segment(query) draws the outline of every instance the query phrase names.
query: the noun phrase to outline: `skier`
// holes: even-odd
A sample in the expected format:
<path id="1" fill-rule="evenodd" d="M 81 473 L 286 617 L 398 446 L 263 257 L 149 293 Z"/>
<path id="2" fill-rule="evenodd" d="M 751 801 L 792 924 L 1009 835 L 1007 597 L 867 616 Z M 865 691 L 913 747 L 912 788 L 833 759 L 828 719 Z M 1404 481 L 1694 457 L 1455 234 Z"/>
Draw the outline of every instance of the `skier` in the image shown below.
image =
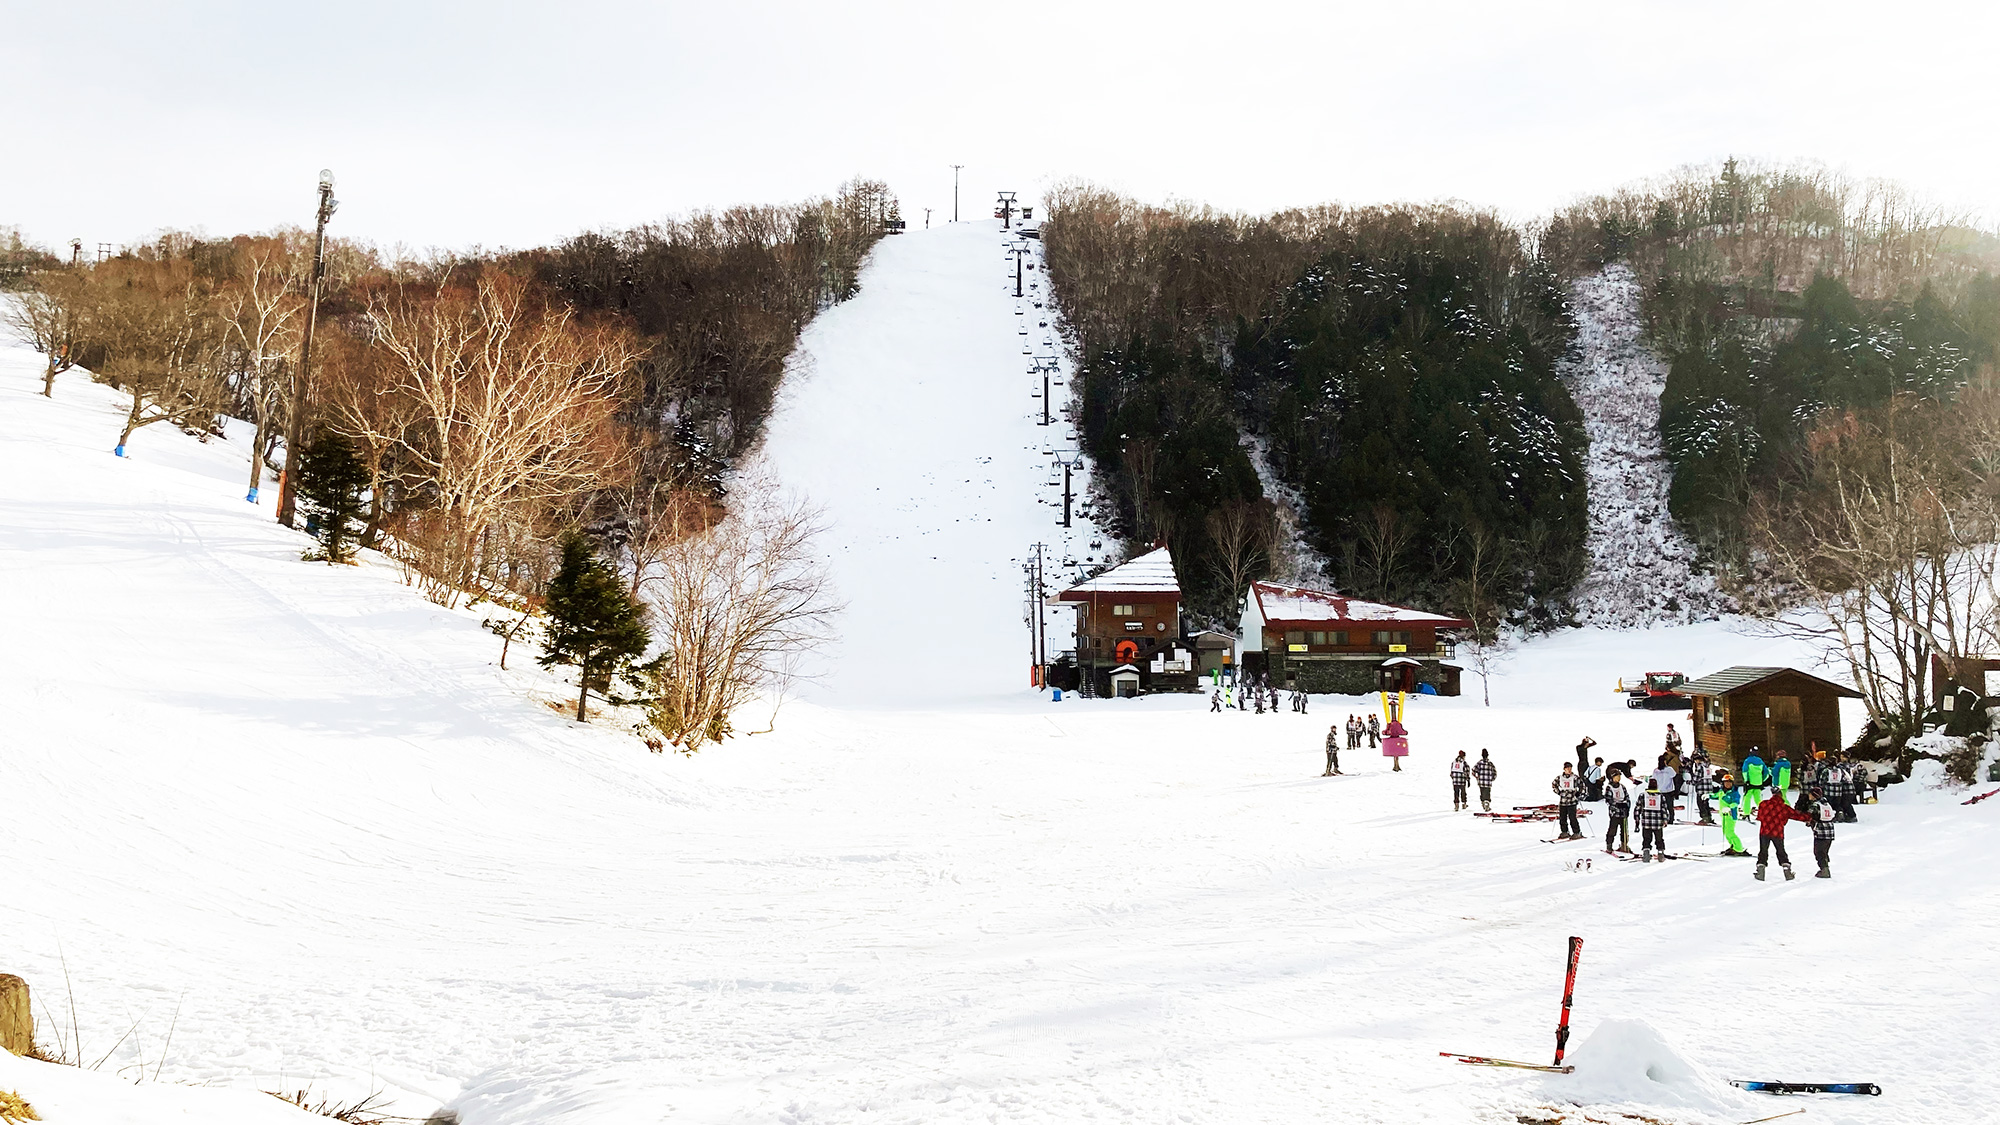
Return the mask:
<path id="1" fill-rule="evenodd" d="M 1341 773 L 1338 762 L 1339 740 L 1339 732 L 1337 726 L 1330 725 L 1325 742 L 1325 749 L 1327 761 L 1326 771 L 1322 776 L 1334 776 Z"/>
<path id="2" fill-rule="evenodd" d="M 1751 754 L 1741 760 L 1742 776 L 1741 780 L 1744 793 L 1743 807 L 1753 814 L 1767 793 L 1768 781 L 1768 770 L 1764 761 L 1758 754 L 1757 748 L 1753 746 Z"/>
<path id="3" fill-rule="evenodd" d="M 1575 747 L 1576 759 L 1576 772 L 1580 775 L 1587 774 L 1590 764 L 1588 751 L 1596 744 L 1593 738 L 1586 736 Z"/>
<path id="4" fill-rule="evenodd" d="M 1603 788 L 1603 799 L 1606 803 L 1609 822 L 1605 838 L 1605 850 L 1607 854 L 1632 854 L 1629 844 L 1629 816 L 1631 809 L 1631 794 L 1624 786 L 1621 773 L 1615 772 L 1610 773 Z M 1614 851 L 1613 843 L 1615 838 L 1618 844 Z"/>
<path id="5" fill-rule="evenodd" d="M 1789 796 L 1793 772 L 1792 763 L 1784 752 L 1780 751 L 1771 766 L 1772 784 L 1780 795 Z"/>
<path id="6" fill-rule="evenodd" d="M 1715 775 L 1719 790 L 1717 803 L 1720 814 L 1720 827 L 1729 847 L 1720 855 L 1740 857 L 1746 857 L 1750 854 L 1743 849 L 1736 826 L 1743 813 L 1744 790 L 1726 769 Z"/>
<path id="7" fill-rule="evenodd" d="M 1220 688 L 1216 688 L 1211 695 L 1211 712 L 1220 712 L 1222 709 L 1222 693 Z"/>
<path id="8" fill-rule="evenodd" d="M 1754 877 L 1761 881 L 1765 879 L 1768 854 L 1774 847 L 1780 864 L 1788 881 L 1794 879 L 1795 875 L 1785 850 L 1784 835 L 1788 822 L 1795 820 L 1804 822 L 1810 819 L 1786 803 L 1782 792 L 1773 791 L 1757 806 L 1756 815 L 1760 828 L 1760 847 Z"/>
<path id="9" fill-rule="evenodd" d="M 1832 803 L 1826 800 L 1820 790 L 1814 788 L 1809 790 L 1804 802 L 1813 836 L 1814 856 L 1818 869 L 1815 877 L 1825 879 L 1830 878 L 1830 852 L 1835 836 L 1837 813 Z"/>
<path id="10" fill-rule="evenodd" d="M 1481 758 L 1472 768 L 1472 773 L 1478 784 L 1483 811 L 1491 812 L 1491 787 L 1497 775 L 1497 769 L 1491 760 L 1487 749 L 1481 748 Z"/>
<path id="11" fill-rule="evenodd" d="M 1466 758 L 1465 751 L 1461 749 L 1449 766 L 1455 811 L 1465 810 L 1469 805 L 1467 790 L 1471 775 L 1471 768 Z"/>
<path id="12" fill-rule="evenodd" d="M 1704 826 L 1712 826 L 1716 823 L 1713 818 L 1711 804 L 1710 760 L 1705 749 L 1698 744 L 1687 762 L 1686 784 L 1693 792 L 1700 817 L 1699 823 Z"/>
<path id="13" fill-rule="evenodd" d="M 1379 718 L 1375 713 L 1370 713 L 1366 721 L 1366 731 L 1369 742 L 1369 748 L 1374 749 L 1378 747 L 1382 729 Z"/>
<path id="14" fill-rule="evenodd" d="M 1599 755 L 1584 775 L 1586 790 L 1585 799 L 1592 802 L 1603 800 L 1603 791 L 1606 775 L 1606 769 L 1603 758 Z"/>
<path id="15" fill-rule="evenodd" d="M 1640 800 L 1637 816 L 1642 832 L 1641 860 L 1649 863 L 1652 859 L 1652 849 L 1657 845 L 1660 858 L 1664 861 L 1667 855 L 1664 842 L 1664 828 L 1668 821 L 1671 796 L 1661 791 L 1657 780 L 1652 780 Z"/>
<path id="16" fill-rule="evenodd" d="M 1564 762 L 1561 773 L 1552 782 L 1551 788 L 1558 798 L 1559 830 L 1557 840 L 1573 840 L 1582 838 L 1576 804 L 1582 793 L 1581 779 L 1577 774 L 1571 763 Z"/>
<path id="17" fill-rule="evenodd" d="M 1663 753 L 1658 760 L 1658 767 L 1651 776 L 1649 789 L 1655 789 L 1665 795 L 1667 810 L 1667 823 L 1673 823 L 1673 809 L 1674 797 L 1678 784 L 1678 772 L 1669 762 L 1669 754 Z"/>
<path id="18" fill-rule="evenodd" d="M 1827 792 L 1828 799 L 1835 807 L 1838 821 L 1855 823 L 1858 819 L 1854 805 L 1858 787 L 1856 782 L 1859 766 L 1842 755 L 1841 760 L 1834 763 L 1829 770 L 1830 787 Z"/>

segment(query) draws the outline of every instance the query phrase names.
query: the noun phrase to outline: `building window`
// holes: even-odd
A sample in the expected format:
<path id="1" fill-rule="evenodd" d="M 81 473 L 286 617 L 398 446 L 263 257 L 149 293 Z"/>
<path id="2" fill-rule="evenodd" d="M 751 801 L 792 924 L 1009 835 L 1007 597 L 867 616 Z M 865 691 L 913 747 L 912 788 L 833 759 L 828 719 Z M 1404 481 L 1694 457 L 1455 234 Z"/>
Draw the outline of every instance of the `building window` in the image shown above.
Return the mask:
<path id="1" fill-rule="evenodd" d="M 1710 696 L 1705 699 L 1704 717 L 1706 722 L 1710 724 L 1721 725 L 1724 721 L 1724 716 L 1722 700 L 1720 696 Z"/>
<path id="2" fill-rule="evenodd" d="M 1344 631 L 1334 631 L 1329 634 L 1330 638 L 1329 643 L 1335 646 L 1344 646 L 1348 644 L 1348 634 Z"/>
<path id="3" fill-rule="evenodd" d="M 1295 645 L 1300 645 L 1306 643 L 1306 633 L 1302 630 L 1288 630 L 1285 634 L 1285 640 L 1288 646 Z"/>
<path id="4" fill-rule="evenodd" d="M 1137 615 L 1135 606 L 1131 604 L 1114 604 L 1112 608 L 1112 615 L 1120 617 L 1128 617 Z"/>
<path id="5" fill-rule="evenodd" d="M 1324 631 L 1311 631 L 1309 643 L 1315 646 L 1323 646 L 1328 644 L 1328 633 Z"/>
<path id="6" fill-rule="evenodd" d="M 1407 645 L 1410 641 L 1411 633 L 1407 631 L 1374 631 L 1373 636 L 1373 643 L 1378 646 L 1397 644 Z"/>

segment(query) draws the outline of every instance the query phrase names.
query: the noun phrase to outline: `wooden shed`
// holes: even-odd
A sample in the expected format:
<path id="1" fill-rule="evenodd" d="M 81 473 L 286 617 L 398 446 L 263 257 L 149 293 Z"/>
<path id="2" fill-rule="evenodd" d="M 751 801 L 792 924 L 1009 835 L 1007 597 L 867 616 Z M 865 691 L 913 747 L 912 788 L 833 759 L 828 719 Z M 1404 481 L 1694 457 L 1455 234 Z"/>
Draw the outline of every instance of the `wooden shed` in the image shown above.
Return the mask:
<path id="1" fill-rule="evenodd" d="M 1743 758 L 1754 752 L 1769 762 L 1782 753 L 1795 763 L 1806 761 L 1811 744 L 1830 752 L 1843 748 L 1838 702 L 1844 698 L 1862 698 L 1857 691 L 1793 668 L 1737 666 L 1690 681 L 1680 687 L 1692 700 L 1692 722 L 1697 738 L 1715 764 L 1737 771 Z"/>

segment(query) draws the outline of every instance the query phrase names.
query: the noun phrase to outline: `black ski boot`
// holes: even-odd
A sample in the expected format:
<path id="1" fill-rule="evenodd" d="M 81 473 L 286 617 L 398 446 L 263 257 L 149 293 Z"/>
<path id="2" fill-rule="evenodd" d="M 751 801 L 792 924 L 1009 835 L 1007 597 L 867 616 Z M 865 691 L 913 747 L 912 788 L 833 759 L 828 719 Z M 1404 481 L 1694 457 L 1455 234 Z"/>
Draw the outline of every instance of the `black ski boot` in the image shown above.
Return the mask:
<path id="1" fill-rule="evenodd" d="M 1823 865 L 1819 867 L 1815 877 L 1823 879 L 1831 879 L 1830 870 L 1827 866 Z"/>

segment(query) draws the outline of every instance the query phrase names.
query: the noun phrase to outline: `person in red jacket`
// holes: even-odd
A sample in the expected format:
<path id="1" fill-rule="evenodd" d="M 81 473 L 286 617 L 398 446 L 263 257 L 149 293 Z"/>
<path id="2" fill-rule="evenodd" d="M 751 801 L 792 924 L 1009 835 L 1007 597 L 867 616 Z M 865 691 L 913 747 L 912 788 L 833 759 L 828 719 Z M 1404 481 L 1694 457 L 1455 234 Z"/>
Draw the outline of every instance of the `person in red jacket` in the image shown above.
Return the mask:
<path id="1" fill-rule="evenodd" d="M 1810 823 L 1810 818 L 1793 808 L 1785 802 L 1783 790 L 1775 789 L 1755 810 L 1760 829 L 1759 850 L 1754 877 L 1760 881 L 1765 878 L 1768 854 L 1774 847 L 1780 864 L 1788 881 L 1796 877 L 1786 853 L 1784 835 L 1787 824 L 1792 821 Z"/>

